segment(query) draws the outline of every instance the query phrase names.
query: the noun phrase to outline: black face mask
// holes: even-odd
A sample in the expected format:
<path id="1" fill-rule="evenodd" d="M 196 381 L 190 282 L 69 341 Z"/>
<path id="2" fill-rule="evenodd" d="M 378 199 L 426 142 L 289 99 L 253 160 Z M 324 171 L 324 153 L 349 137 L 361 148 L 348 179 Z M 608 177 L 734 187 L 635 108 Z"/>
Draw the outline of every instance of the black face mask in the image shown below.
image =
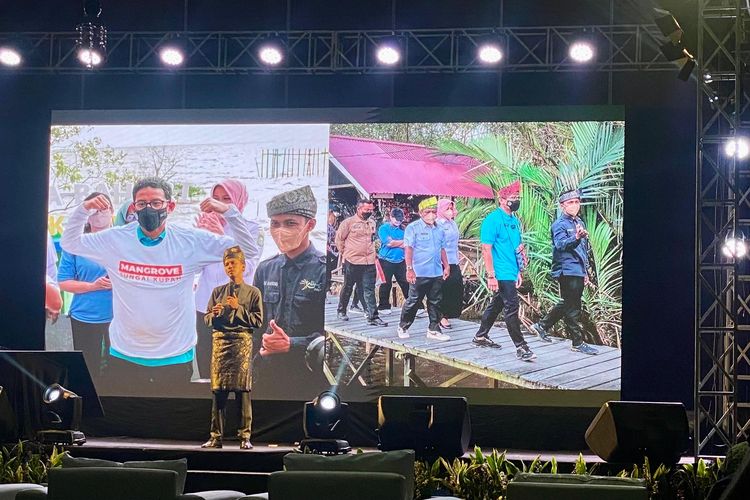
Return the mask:
<path id="1" fill-rule="evenodd" d="M 163 223 L 167 216 L 167 209 L 165 208 L 157 210 L 147 206 L 144 208 L 135 212 L 140 227 L 145 231 L 150 232 L 155 230 Z"/>
<path id="2" fill-rule="evenodd" d="M 509 200 L 507 203 L 508 208 L 513 212 L 517 211 L 519 209 L 520 205 L 520 200 Z"/>
<path id="3" fill-rule="evenodd" d="M 373 215 L 373 212 L 363 212 L 362 215 L 363 219 L 367 220 L 368 219 Z"/>

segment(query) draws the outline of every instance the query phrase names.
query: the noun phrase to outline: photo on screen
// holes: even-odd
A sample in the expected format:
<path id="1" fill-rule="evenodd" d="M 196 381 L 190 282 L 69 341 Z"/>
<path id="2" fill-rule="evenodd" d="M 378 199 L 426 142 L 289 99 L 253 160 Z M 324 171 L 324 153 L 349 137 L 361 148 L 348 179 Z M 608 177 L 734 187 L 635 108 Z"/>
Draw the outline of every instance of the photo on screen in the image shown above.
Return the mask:
<path id="1" fill-rule="evenodd" d="M 343 360 L 336 371 L 340 384 L 382 393 L 398 388 L 484 388 L 619 391 L 621 372 L 624 121 L 580 122 L 384 123 L 332 124 L 330 142 L 330 181 L 327 254 L 331 285 L 325 320 L 332 352 Z M 448 267 L 444 278 L 441 249 L 445 249 Z"/>
<path id="2" fill-rule="evenodd" d="M 209 397 L 211 384 L 212 328 L 205 321 L 214 288 L 230 282 L 222 262 L 229 235 L 244 252 L 243 281 L 260 289 L 264 312 L 262 325 L 252 325 L 252 367 L 258 398 L 277 391 L 278 386 L 291 387 L 280 397 L 305 398 L 326 385 L 323 377 L 306 366 L 307 347 L 323 334 L 325 261 L 329 126 L 325 124 L 163 124 L 84 125 L 52 125 L 50 155 L 47 282 L 57 283 L 64 297 L 61 314 L 47 322 L 46 347 L 52 350 L 81 349 L 100 395 L 188 396 Z M 134 206 L 134 184 L 145 178 L 159 178 L 169 187 L 157 189 L 157 205 Z M 111 210 L 90 210 L 75 221 L 77 206 L 99 194 L 104 196 Z M 311 242 L 305 255 L 295 255 L 295 267 L 284 267 L 285 252 L 303 236 Z M 264 334 L 291 338 L 289 352 L 264 348 Z M 160 210 L 168 213 L 166 230 L 160 235 L 146 235 L 149 217 L 161 222 Z M 207 198 L 236 206 L 239 217 L 201 206 Z M 82 256 L 66 250 L 66 233 L 75 225 L 68 247 L 81 249 Z"/>

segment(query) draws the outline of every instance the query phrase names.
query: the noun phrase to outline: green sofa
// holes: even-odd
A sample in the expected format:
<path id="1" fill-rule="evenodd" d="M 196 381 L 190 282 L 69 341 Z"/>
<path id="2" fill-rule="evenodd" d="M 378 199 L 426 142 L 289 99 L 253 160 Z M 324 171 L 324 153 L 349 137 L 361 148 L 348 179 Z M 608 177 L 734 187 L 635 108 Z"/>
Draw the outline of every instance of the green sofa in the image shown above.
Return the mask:
<path id="1" fill-rule="evenodd" d="M 545 500 L 549 499 L 562 500 L 648 500 L 648 493 L 644 480 L 614 477 L 565 474 L 518 473 L 508 485 L 507 500 Z"/>
<path id="2" fill-rule="evenodd" d="M 179 492 L 178 473 L 172 470 L 140 468 L 110 467 L 53 468 L 49 473 L 48 491 L 24 490 L 16 494 L 16 500 L 185 500 L 236 500 L 245 494 L 234 491 L 214 491 L 186 494 Z"/>

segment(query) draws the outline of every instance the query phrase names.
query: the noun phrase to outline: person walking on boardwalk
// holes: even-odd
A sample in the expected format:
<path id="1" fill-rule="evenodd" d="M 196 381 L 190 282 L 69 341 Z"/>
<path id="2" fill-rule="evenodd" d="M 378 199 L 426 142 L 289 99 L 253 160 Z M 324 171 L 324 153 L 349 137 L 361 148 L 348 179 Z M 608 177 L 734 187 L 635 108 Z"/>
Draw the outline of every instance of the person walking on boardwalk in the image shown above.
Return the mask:
<path id="1" fill-rule="evenodd" d="M 381 243 L 378 259 L 384 275 L 384 281 L 379 288 L 379 300 L 378 307 L 379 313 L 390 314 L 392 306 L 391 299 L 392 281 L 394 277 L 405 298 L 408 296 L 409 283 L 406 279 L 406 269 L 404 245 L 403 241 L 405 232 L 402 226 L 404 215 L 402 208 L 394 207 L 390 212 L 389 220 L 381 225 L 378 231 L 378 235 Z"/>
<path id="2" fill-rule="evenodd" d="M 437 224 L 444 232 L 446 241 L 446 252 L 450 269 L 450 275 L 443 285 L 443 295 L 440 307 L 442 317 L 441 322 L 441 327 L 451 329 L 450 318 L 457 318 L 461 315 L 463 303 L 463 278 L 459 264 L 459 253 L 458 244 L 460 236 L 458 227 L 454 219 L 456 215 L 455 203 L 449 199 L 440 199 L 438 203 Z"/>
<path id="3" fill-rule="evenodd" d="M 362 199 L 358 201 L 356 214 L 342 221 L 336 234 L 336 245 L 341 253 L 344 273 L 344 284 L 339 298 L 338 311 L 337 317 L 345 321 L 349 319 L 347 315 L 347 308 L 355 283 L 363 293 L 369 325 L 380 326 L 387 326 L 386 322 L 379 318 L 375 296 L 376 264 L 375 237 L 376 239 L 375 222 L 372 218 L 374 207 L 373 201 L 366 199 Z"/>
<path id="4" fill-rule="evenodd" d="M 544 341 L 553 342 L 548 332 L 559 320 L 564 318 L 566 336 L 572 340 L 572 351 L 595 356 L 599 351 L 583 342 L 583 330 L 580 323 L 581 309 L 581 299 L 584 288 L 589 283 L 588 270 L 589 264 L 588 255 L 589 247 L 588 234 L 583 220 L 579 217 L 581 192 L 576 189 L 563 192 L 559 198 L 561 214 L 551 226 L 553 249 L 551 275 L 558 281 L 561 300 L 540 320 L 529 328 Z"/>
<path id="5" fill-rule="evenodd" d="M 487 286 L 493 293 L 490 303 L 482 315 L 480 327 L 472 341 L 477 346 L 483 347 L 500 348 L 500 344 L 490 338 L 488 333 L 502 310 L 507 330 L 516 348 L 516 355 L 518 359 L 529 362 L 537 358 L 523 338 L 519 316 L 519 300 L 517 290 L 522 284 L 522 274 L 525 251 L 522 243 L 520 222 L 515 213 L 520 208 L 520 181 L 516 182 L 503 187 L 498 191 L 499 207 L 489 214 L 482 223 L 480 233 L 480 240 L 486 271 Z"/>
<path id="6" fill-rule="evenodd" d="M 439 304 L 442 298 L 443 281 L 448 278 L 450 271 L 446 250 L 445 234 L 437 225 L 437 198 L 432 197 L 419 202 L 419 214 L 421 219 L 408 224 L 404 234 L 404 242 L 407 280 L 410 284 L 407 299 L 402 309 L 399 326 L 397 330 L 398 336 L 403 339 L 409 337 L 408 329 L 414 321 L 420 303 L 427 297 L 427 309 L 429 320 L 427 339 L 447 342 L 451 337 L 441 332 Z"/>

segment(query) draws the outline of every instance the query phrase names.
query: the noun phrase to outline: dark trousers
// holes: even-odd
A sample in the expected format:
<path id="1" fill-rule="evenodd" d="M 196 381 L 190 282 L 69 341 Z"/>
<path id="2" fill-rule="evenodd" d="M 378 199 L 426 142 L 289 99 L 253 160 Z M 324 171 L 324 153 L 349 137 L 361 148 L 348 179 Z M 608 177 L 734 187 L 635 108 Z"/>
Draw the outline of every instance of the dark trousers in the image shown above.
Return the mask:
<path id="1" fill-rule="evenodd" d="M 106 374 L 107 386 L 111 394 L 118 394 L 129 395 L 133 394 L 146 395 L 180 394 L 189 384 L 192 371 L 192 362 L 171 365 L 150 367 L 132 363 L 114 356 L 109 356 Z"/>
<path id="2" fill-rule="evenodd" d="M 385 282 L 379 286 L 379 295 L 378 310 L 386 310 L 392 307 L 390 298 L 392 287 L 392 281 L 394 277 L 403 294 L 404 298 L 408 298 L 409 288 L 409 284 L 406 278 L 406 266 L 405 261 L 394 263 L 383 259 L 379 259 L 380 264 L 384 274 Z"/>
<path id="3" fill-rule="evenodd" d="M 420 304 L 425 297 L 427 297 L 427 308 L 429 320 L 429 330 L 438 331 L 442 331 L 439 324 L 441 317 L 439 306 L 442 296 L 442 292 L 443 280 L 441 275 L 440 277 L 416 278 L 416 283 L 410 284 L 407 299 L 402 309 L 399 326 L 405 330 L 409 328 L 412 324 Z"/>
<path id="4" fill-rule="evenodd" d="M 460 267 L 456 264 L 450 264 L 450 275 L 443 285 L 443 297 L 440 306 L 443 317 L 448 318 L 456 318 L 460 317 L 463 307 L 463 277 Z"/>
<path id="5" fill-rule="evenodd" d="M 583 341 L 583 331 L 580 323 L 581 311 L 581 299 L 584 288 L 584 278 L 576 276 L 560 276 L 558 279 L 561 300 L 556 303 L 539 323 L 546 330 L 551 329 L 559 319 L 564 319 L 565 329 L 567 335 L 571 340 L 574 346 L 580 345 Z"/>
<path id="6" fill-rule="evenodd" d="M 521 331 L 520 324 L 520 320 L 518 316 L 519 308 L 519 301 L 515 281 L 507 280 L 498 280 L 498 291 L 494 293 L 487 308 L 483 313 L 479 329 L 475 336 L 485 336 L 489 334 L 491 328 L 502 310 L 505 323 L 510 336 L 516 347 L 526 344 Z"/>
<path id="7" fill-rule="evenodd" d="M 345 262 L 343 266 L 344 268 L 344 284 L 340 295 L 338 307 L 338 313 L 346 314 L 353 288 L 355 284 L 359 287 L 362 292 L 368 318 L 370 321 L 378 317 L 375 298 L 375 289 L 376 269 L 374 264 L 366 265 L 358 265 Z"/>
<path id="8" fill-rule="evenodd" d="M 224 432 L 225 417 L 227 400 L 231 391 L 213 391 L 212 414 L 211 420 L 210 437 L 217 439 L 222 439 Z M 237 434 L 240 439 L 250 439 L 251 434 L 252 414 L 252 407 L 251 403 L 250 392 L 244 391 L 235 391 L 235 400 L 241 400 L 241 415 L 240 426 Z"/>
<path id="9" fill-rule="evenodd" d="M 74 349 L 82 351 L 87 367 L 92 378 L 98 378 L 106 369 L 105 365 L 108 359 L 110 345 L 108 331 L 110 323 L 88 323 L 77 320 L 71 317 L 71 325 Z"/>
<path id="10" fill-rule="evenodd" d="M 338 260 L 338 256 L 330 252 L 327 253 L 326 278 L 326 291 L 330 292 L 331 287 L 332 283 L 332 274 L 333 270 L 337 267 Z"/>
<path id="11" fill-rule="evenodd" d="M 211 374 L 210 368 L 212 352 L 212 329 L 205 324 L 204 317 L 204 313 L 196 310 L 196 319 L 197 341 L 195 355 L 200 378 L 210 378 Z"/>

